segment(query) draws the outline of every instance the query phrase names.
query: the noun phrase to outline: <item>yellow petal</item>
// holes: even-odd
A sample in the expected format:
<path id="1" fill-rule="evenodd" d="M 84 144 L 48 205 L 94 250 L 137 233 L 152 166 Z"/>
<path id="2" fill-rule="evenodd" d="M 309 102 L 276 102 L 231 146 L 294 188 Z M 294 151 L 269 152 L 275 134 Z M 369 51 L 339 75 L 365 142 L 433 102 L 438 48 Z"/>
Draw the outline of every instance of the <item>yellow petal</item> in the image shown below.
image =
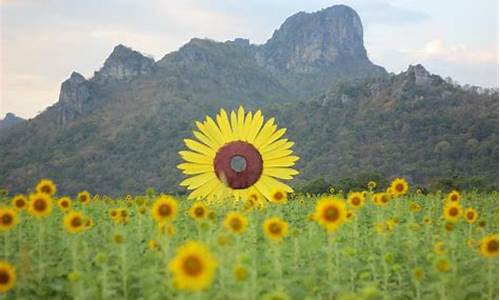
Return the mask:
<path id="1" fill-rule="evenodd" d="M 216 178 L 215 173 L 211 172 L 209 173 L 205 173 L 193 176 L 188 178 L 184 180 L 179 184 L 182 186 L 187 186 L 189 190 L 195 189 L 199 187 Z"/>
<path id="2" fill-rule="evenodd" d="M 282 158 L 265 161 L 264 162 L 264 168 L 275 167 L 286 167 L 293 166 L 295 161 L 296 161 L 300 158 L 296 156 L 288 156 Z"/>
<path id="3" fill-rule="evenodd" d="M 177 169 L 178 168 L 184 171 L 182 172 L 187 175 L 192 175 L 209 172 L 214 172 L 213 166 L 211 165 L 192 163 L 184 163 L 177 165 Z"/>
<path id="4" fill-rule="evenodd" d="M 203 144 L 193 140 L 189 139 L 184 139 L 184 141 L 187 147 L 192 150 L 211 158 L 214 158 L 216 153 L 214 150 Z"/>
<path id="5" fill-rule="evenodd" d="M 295 175 L 299 174 L 299 172 L 293 169 L 289 168 L 264 168 L 263 173 L 265 175 L 277 178 L 284 179 L 292 179 L 294 174 Z"/>
<path id="6" fill-rule="evenodd" d="M 252 117 L 252 112 L 248 112 L 243 125 L 242 133 L 241 138 L 243 141 L 247 141 L 247 137 L 250 130 L 251 123 L 253 118 Z"/>
<path id="7" fill-rule="evenodd" d="M 193 131 L 193 133 L 197 139 L 201 141 L 203 143 L 208 146 L 215 151 L 217 151 L 219 148 L 218 143 L 213 140 L 209 138 L 200 132 L 198 131 Z"/>
<path id="8" fill-rule="evenodd" d="M 268 139 L 259 146 L 261 148 L 263 148 L 268 145 L 279 139 L 279 138 L 285 134 L 286 130 L 286 128 L 281 128 L 273 133 Z"/>
<path id="9" fill-rule="evenodd" d="M 239 139 L 238 122 L 236 114 L 234 111 L 231 111 L 231 116 L 230 114 L 231 121 L 231 126 L 233 133 L 233 137 L 237 140 Z"/>
<path id="10" fill-rule="evenodd" d="M 294 145 L 294 142 L 288 142 L 288 140 L 286 139 L 281 139 L 265 147 L 264 150 L 261 151 L 261 153 L 268 153 L 274 151 L 279 151 L 286 150 L 290 148 Z M 283 141 L 285 142 L 280 142 Z"/>
<path id="11" fill-rule="evenodd" d="M 272 189 L 279 189 L 283 190 L 288 193 L 294 192 L 293 191 L 293 189 L 289 186 L 273 178 L 266 175 L 262 175 L 260 179 L 263 183 L 266 186 L 271 188 Z"/>
<path id="12" fill-rule="evenodd" d="M 254 143 L 253 143 L 256 148 L 260 150 L 260 145 L 267 141 L 267 140 L 273 133 L 276 129 L 277 126 L 273 124 L 274 120 L 274 118 L 270 118 L 264 125 L 261 131 L 260 131 L 255 139 Z"/>
<path id="13" fill-rule="evenodd" d="M 195 163 L 212 165 L 213 164 L 213 160 L 207 156 L 205 155 L 189 151 L 180 151 L 179 153 L 183 159 L 189 162 Z"/>
<path id="14" fill-rule="evenodd" d="M 220 130 L 226 141 L 230 141 L 234 140 L 233 134 L 226 111 L 222 108 L 220 112 L 216 117 L 218 126 L 219 126 Z"/>
<path id="15" fill-rule="evenodd" d="M 206 196 L 221 184 L 220 181 L 219 182 L 217 178 L 214 178 L 206 183 L 206 184 L 196 189 L 193 192 L 192 191 L 188 197 L 189 200 L 194 199 L 198 199 L 208 197 Z"/>
<path id="16" fill-rule="evenodd" d="M 214 135 L 217 142 L 220 143 L 221 146 L 225 144 L 227 142 L 221 132 L 220 129 L 212 118 L 207 116 L 205 123 L 206 127 L 209 131 L 210 133 Z"/>
<path id="17" fill-rule="evenodd" d="M 255 114 L 253 118 L 251 123 L 249 132 L 247 136 L 247 140 L 249 143 L 253 143 L 261 127 L 262 127 L 263 121 L 264 120 L 262 114 L 260 110 L 258 110 Z"/>
<path id="18" fill-rule="evenodd" d="M 262 154 L 262 158 L 265 162 L 267 160 L 271 160 L 280 158 L 291 155 L 294 152 L 291 150 L 284 150 L 280 151 L 273 151 L 265 153 Z"/>
<path id="19" fill-rule="evenodd" d="M 244 110 L 242 106 L 240 106 L 237 113 L 237 121 L 238 135 L 238 139 L 242 140 L 244 137 L 245 133 L 243 130 L 244 121 L 245 117 Z"/>

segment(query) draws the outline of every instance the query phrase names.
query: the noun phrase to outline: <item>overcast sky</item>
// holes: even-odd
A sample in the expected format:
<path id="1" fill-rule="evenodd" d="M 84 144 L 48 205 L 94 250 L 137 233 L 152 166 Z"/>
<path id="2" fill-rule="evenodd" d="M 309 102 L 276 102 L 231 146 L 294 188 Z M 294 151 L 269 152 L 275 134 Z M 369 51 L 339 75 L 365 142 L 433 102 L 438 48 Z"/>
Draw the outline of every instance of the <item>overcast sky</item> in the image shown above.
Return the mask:
<path id="1" fill-rule="evenodd" d="M 0 119 L 8 111 L 26 118 L 34 116 L 57 101 L 61 82 L 68 78 L 72 71 L 78 71 L 86 77 L 91 77 L 94 71 L 99 69 L 116 44 L 121 43 L 159 59 L 169 52 L 176 50 L 193 37 L 205 37 L 221 41 L 242 37 L 249 38 L 252 43 L 263 44 L 287 17 L 299 11 L 311 12 L 336 4 L 348 4 L 358 12 L 364 25 L 365 46 L 372 61 L 395 73 L 405 70 L 409 64 L 421 63 L 431 72 L 445 77 L 450 76 L 459 82 L 488 87 L 498 87 L 498 5 L 496 0 L 397 0 L 349 0 L 343 1 L 303 0 L 255 0 L 251 1 L 229 0 L 138 1 L 134 0 L 72 0 L 68 1 L 36 0 L 0 0 L 1 20 L 1 66 Z"/>

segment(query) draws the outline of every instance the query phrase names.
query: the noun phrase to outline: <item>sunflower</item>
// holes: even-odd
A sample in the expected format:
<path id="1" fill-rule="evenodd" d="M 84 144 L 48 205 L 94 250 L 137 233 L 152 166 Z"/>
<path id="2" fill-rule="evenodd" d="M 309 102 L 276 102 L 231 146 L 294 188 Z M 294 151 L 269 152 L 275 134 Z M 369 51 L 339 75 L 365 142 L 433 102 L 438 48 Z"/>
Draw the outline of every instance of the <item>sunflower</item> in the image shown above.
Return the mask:
<path id="1" fill-rule="evenodd" d="M 88 204 L 90 201 L 91 197 L 89 192 L 87 191 L 83 191 L 79 193 L 78 192 L 77 199 L 78 199 L 80 203 L 84 204 Z"/>
<path id="2" fill-rule="evenodd" d="M 112 239 L 114 243 L 119 245 L 123 244 L 124 240 L 124 236 L 122 234 L 118 233 L 117 233 L 113 235 Z"/>
<path id="3" fill-rule="evenodd" d="M 173 273 L 173 284 L 176 289 L 192 291 L 198 291 L 206 289 L 210 287 L 213 281 L 215 275 L 215 271 L 217 267 L 217 262 L 215 258 L 204 244 L 194 241 L 190 241 L 177 249 L 175 257 L 169 262 L 168 269 Z"/>
<path id="4" fill-rule="evenodd" d="M 356 209 L 361 207 L 364 206 L 365 198 L 365 196 L 360 192 L 354 192 L 350 194 L 348 198 L 348 202 L 350 205 L 351 206 Z"/>
<path id="5" fill-rule="evenodd" d="M 411 202 L 409 206 L 410 211 L 413 211 L 411 212 L 416 213 L 420 212 L 421 208 L 421 206 L 417 203 L 415 202 Z"/>
<path id="6" fill-rule="evenodd" d="M 498 234 L 492 234 L 494 235 L 489 235 L 480 240 L 480 252 L 483 256 L 488 257 L 497 257 L 499 252 L 499 238 Z"/>
<path id="7" fill-rule="evenodd" d="M 461 197 L 460 193 L 458 191 L 454 190 L 447 195 L 447 201 L 452 202 L 456 202 L 460 201 Z"/>
<path id="8" fill-rule="evenodd" d="M 445 273 L 450 271 L 450 263 L 448 259 L 444 257 L 439 257 L 435 262 L 435 267 L 437 271 Z"/>
<path id="9" fill-rule="evenodd" d="M 288 223 L 282 219 L 278 217 L 273 217 L 265 220 L 263 224 L 263 231 L 266 237 L 271 240 L 276 242 L 280 242 L 282 241 L 284 237 L 288 235 Z"/>
<path id="10" fill-rule="evenodd" d="M 48 179 L 43 179 L 39 181 L 35 188 L 35 190 L 37 193 L 41 193 L 46 194 L 50 196 L 54 196 L 57 191 L 56 185 L 55 184 L 52 180 Z"/>
<path id="11" fill-rule="evenodd" d="M 248 225 L 248 219 L 243 215 L 237 212 L 232 212 L 228 213 L 224 220 L 224 227 L 228 230 L 238 234 L 242 233 L 247 229 Z"/>
<path id="12" fill-rule="evenodd" d="M 196 201 L 191 207 L 189 212 L 190 212 L 191 217 L 195 219 L 202 219 L 206 218 L 208 209 L 207 208 L 205 204 L 199 201 Z"/>
<path id="13" fill-rule="evenodd" d="M 406 180 L 402 178 L 395 178 L 391 183 L 390 187 L 393 195 L 398 196 L 402 196 L 407 193 L 409 186 Z"/>
<path id="14" fill-rule="evenodd" d="M 26 208 L 28 201 L 27 197 L 25 195 L 19 194 L 12 198 L 11 205 L 18 211 L 20 211 Z"/>
<path id="15" fill-rule="evenodd" d="M 248 271 L 246 267 L 239 265 L 238 265 L 234 268 L 233 272 L 234 276 L 237 281 L 245 281 L 248 277 Z"/>
<path id="16" fill-rule="evenodd" d="M 158 229 L 161 235 L 173 236 L 176 232 L 176 229 L 171 223 L 167 222 L 159 222 L 158 225 Z"/>
<path id="17" fill-rule="evenodd" d="M 462 213 L 462 209 L 458 202 L 448 202 L 443 209 L 443 214 L 445 219 L 450 222 L 456 222 L 461 217 Z"/>
<path id="18" fill-rule="evenodd" d="M 177 201 L 171 196 L 166 195 L 162 195 L 156 199 L 156 200 L 153 204 L 151 211 L 152 217 L 158 222 L 172 221 L 176 217 L 177 211 Z"/>
<path id="19" fill-rule="evenodd" d="M 153 251 L 161 250 L 161 246 L 160 246 L 159 242 L 153 239 L 152 239 L 148 241 L 148 248 Z"/>
<path id="20" fill-rule="evenodd" d="M 18 222 L 18 218 L 17 214 L 15 210 L 10 208 L 0 208 L 0 231 L 7 231 L 13 228 Z"/>
<path id="21" fill-rule="evenodd" d="M 113 220 L 114 220 L 119 217 L 118 210 L 115 208 L 111 209 L 109 209 L 108 212 L 109 217 Z"/>
<path id="22" fill-rule="evenodd" d="M 72 203 L 71 199 L 68 197 L 63 197 L 59 199 L 57 203 L 59 207 L 62 211 L 69 211 L 67 210 L 71 209 Z"/>
<path id="23" fill-rule="evenodd" d="M 433 248 L 434 253 L 438 255 L 445 255 L 447 251 L 446 252 L 446 247 L 444 242 L 440 241 L 438 241 L 434 243 Z"/>
<path id="24" fill-rule="evenodd" d="M 377 185 L 376 182 L 372 181 L 369 181 L 367 185 L 368 189 L 371 191 L 376 188 Z"/>
<path id="25" fill-rule="evenodd" d="M 77 233 L 81 232 L 84 228 L 85 224 L 85 219 L 82 213 L 75 211 L 71 211 L 65 215 L 63 221 L 64 228 L 67 232 L 72 233 Z"/>
<path id="26" fill-rule="evenodd" d="M 299 173 L 291 168 L 299 158 L 292 155 L 293 151 L 289 149 L 295 144 L 282 137 L 285 133 L 285 129 L 277 129 L 273 117 L 264 123 L 264 119 L 260 110 L 253 114 L 249 111 L 246 115 L 244 110 L 241 106 L 237 112 L 233 111 L 229 115 L 222 108 L 215 121 L 208 116 L 203 123 L 195 122 L 199 131 L 192 132 L 197 140 L 185 139 L 185 144 L 191 151 L 179 151 L 180 155 L 185 162 L 177 166 L 184 174 L 192 176 L 181 182 L 181 186 L 186 186 L 191 192 L 187 199 L 208 198 L 223 199 L 229 197 L 246 199 L 249 192 L 256 189 L 269 200 L 273 199 L 274 189 L 280 189 L 287 193 L 293 192 L 292 188 L 276 179 L 288 180 Z"/>
<path id="27" fill-rule="evenodd" d="M 314 219 L 328 231 L 335 231 L 338 227 L 340 225 L 345 222 L 346 216 L 347 211 L 346 210 L 345 204 L 343 201 L 331 196 L 327 196 L 318 200 L 315 209 L 315 214 Z"/>
<path id="28" fill-rule="evenodd" d="M 471 224 L 475 223 L 478 217 L 478 215 L 477 211 L 473 208 L 468 208 L 465 210 L 464 217 L 467 223 Z"/>
<path id="29" fill-rule="evenodd" d="M 36 217 L 45 217 L 51 214 L 53 206 L 53 201 L 51 197 L 47 194 L 43 193 L 35 193 L 30 195 L 29 200 L 28 210 L 30 214 Z"/>
<path id="30" fill-rule="evenodd" d="M 3 261 L 0 261 L 0 293 L 5 293 L 12 289 L 16 282 L 16 274 L 15 270 L 13 266 L 7 262 Z"/>
<path id="31" fill-rule="evenodd" d="M 278 188 L 278 189 L 273 190 L 271 194 L 271 198 L 270 201 L 274 203 L 283 204 L 287 202 L 287 193 L 283 190 Z"/>

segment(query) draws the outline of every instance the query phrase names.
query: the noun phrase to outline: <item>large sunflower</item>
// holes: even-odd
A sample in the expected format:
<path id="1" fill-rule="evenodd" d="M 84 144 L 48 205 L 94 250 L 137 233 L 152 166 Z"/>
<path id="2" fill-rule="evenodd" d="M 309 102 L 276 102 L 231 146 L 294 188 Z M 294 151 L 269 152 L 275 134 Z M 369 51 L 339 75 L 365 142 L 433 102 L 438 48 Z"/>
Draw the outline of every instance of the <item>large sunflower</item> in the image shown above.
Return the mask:
<path id="1" fill-rule="evenodd" d="M 12 289 L 16 282 L 16 275 L 15 268 L 9 263 L 4 261 L 0 261 L 0 294 L 5 293 L 11 289 Z"/>
<path id="2" fill-rule="evenodd" d="M 185 162 L 177 166 L 184 174 L 192 176 L 181 182 L 181 186 L 185 186 L 192 191 L 188 197 L 189 199 L 208 198 L 222 199 L 233 196 L 237 199 L 247 199 L 247 194 L 256 190 L 265 196 L 268 200 L 273 200 L 273 192 L 279 189 L 287 193 L 293 192 L 292 188 L 276 179 L 290 179 L 299 172 L 291 168 L 299 158 L 292 155 L 293 151 L 289 149 L 295 144 L 282 137 L 287 130 L 283 128 L 278 130 L 273 117 L 264 123 L 264 118 L 260 110 L 255 113 L 249 112 L 245 114 L 244 108 L 240 107 L 237 112 L 233 111 L 229 115 L 222 108 L 215 121 L 208 116 L 204 122 L 195 122 L 198 130 L 193 132 L 197 140 L 185 139 L 185 144 L 192 151 L 180 151 L 179 153 Z"/>

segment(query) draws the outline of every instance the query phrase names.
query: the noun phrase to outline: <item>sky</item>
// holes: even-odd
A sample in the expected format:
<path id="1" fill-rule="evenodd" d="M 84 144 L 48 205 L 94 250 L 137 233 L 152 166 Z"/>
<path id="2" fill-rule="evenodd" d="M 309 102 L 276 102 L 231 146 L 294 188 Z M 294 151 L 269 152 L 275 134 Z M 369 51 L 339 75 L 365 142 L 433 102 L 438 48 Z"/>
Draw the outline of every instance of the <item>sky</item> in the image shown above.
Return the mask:
<path id="1" fill-rule="evenodd" d="M 166 54 L 179 48 L 193 37 L 208 38 L 220 41 L 231 40 L 238 37 L 249 38 L 251 43 L 263 44 L 288 16 L 300 11 L 312 12 L 337 4 L 347 4 L 357 11 L 363 23 L 365 44 L 370 60 L 391 72 L 398 73 L 407 69 L 408 65 L 420 63 L 432 73 L 445 77 L 450 76 L 461 84 L 469 84 L 487 87 L 498 87 L 498 4 L 496 0 L 355 0 L 335 1 L 313 0 L 255 0 L 251 1 L 233 0 L 154 0 L 150 1 L 124 0 L 0 0 L 0 119 L 9 111 L 25 118 L 33 117 L 58 100 L 60 85 L 74 70 L 89 78 L 101 67 L 114 46 L 121 43 L 145 54 L 152 55 L 157 61 Z"/>

